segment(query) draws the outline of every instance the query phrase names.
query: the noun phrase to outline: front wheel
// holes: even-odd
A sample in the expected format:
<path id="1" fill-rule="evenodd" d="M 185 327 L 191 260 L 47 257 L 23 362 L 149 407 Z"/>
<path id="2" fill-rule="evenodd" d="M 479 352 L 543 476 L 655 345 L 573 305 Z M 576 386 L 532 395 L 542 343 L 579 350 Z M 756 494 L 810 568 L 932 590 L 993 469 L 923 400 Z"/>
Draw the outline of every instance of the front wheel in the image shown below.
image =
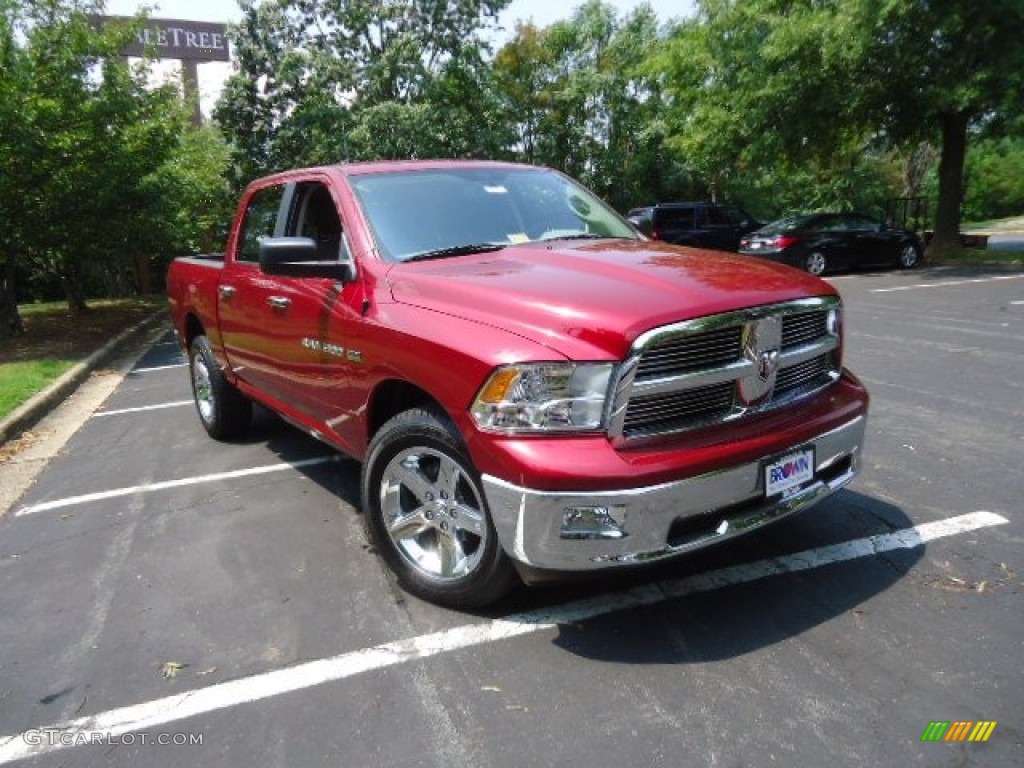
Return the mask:
<path id="1" fill-rule="evenodd" d="M 822 252 L 818 251 L 814 251 L 805 257 L 805 267 L 806 271 L 814 275 L 819 276 L 823 275 L 826 271 L 828 267 L 828 263 L 826 255 Z"/>
<path id="2" fill-rule="evenodd" d="M 406 590 L 431 602 L 456 607 L 477 607 L 492 603 L 507 593 L 516 583 L 515 572 L 500 545 L 476 472 L 455 431 L 446 418 L 426 410 L 414 409 L 395 416 L 382 427 L 371 442 L 362 475 L 362 506 L 369 537 Z"/>
<path id="3" fill-rule="evenodd" d="M 919 249 L 915 245 L 908 243 L 901 247 L 898 264 L 901 269 L 912 269 L 919 263 L 921 255 Z"/>
<path id="4" fill-rule="evenodd" d="M 216 360 L 207 337 L 200 335 L 193 339 L 189 348 L 189 362 L 194 400 L 201 424 L 213 439 L 224 440 L 239 436 L 247 429 L 251 419 L 252 402 L 226 380 L 222 371 Z"/>

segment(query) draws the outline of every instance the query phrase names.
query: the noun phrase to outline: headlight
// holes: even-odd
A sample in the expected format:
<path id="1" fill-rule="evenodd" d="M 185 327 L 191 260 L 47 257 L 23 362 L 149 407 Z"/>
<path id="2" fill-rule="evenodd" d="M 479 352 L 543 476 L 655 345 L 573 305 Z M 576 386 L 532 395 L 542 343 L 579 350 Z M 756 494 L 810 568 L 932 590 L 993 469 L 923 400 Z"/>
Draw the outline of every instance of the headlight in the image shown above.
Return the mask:
<path id="1" fill-rule="evenodd" d="M 598 430 L 604 426 L 605 401 L 614 365 L 605 363 L 525 363 L 500 367 L 492 374 L 476 396 L 470 412 L 480 429 L 513 432 L 548 431 L 552 432 Z"/>

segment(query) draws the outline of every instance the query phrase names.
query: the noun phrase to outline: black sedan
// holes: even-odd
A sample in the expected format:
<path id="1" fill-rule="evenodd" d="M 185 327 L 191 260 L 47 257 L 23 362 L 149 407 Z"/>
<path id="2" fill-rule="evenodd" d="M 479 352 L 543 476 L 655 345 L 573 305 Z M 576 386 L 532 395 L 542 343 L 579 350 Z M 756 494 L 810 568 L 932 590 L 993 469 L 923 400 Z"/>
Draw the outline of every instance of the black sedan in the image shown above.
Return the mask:
<path id="1" fill-rule="evenodd" d="M 909 269 L 919 264 L 923 249 L 920 239 L 915 233 L 899 228 L 889 227 L 867 216 L 854 213 L 824 213 L 797 216 L 775 221 L 744 237 L 740 243 L 740 253 L 786 263 L 819 275 L 831 270 L 883 264 Z"/>

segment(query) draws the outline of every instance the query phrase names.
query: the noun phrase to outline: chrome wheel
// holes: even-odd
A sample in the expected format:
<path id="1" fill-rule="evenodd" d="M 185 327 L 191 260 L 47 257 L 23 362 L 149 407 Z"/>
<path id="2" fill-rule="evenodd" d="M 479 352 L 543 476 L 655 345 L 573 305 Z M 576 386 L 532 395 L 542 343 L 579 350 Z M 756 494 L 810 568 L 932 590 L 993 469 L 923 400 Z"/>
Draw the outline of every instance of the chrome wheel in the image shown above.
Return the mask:
<path id="1" fill-rule="evenodd" d="M 813 275 L 820 276 L 826 271 L 827 265 L 827 260 L 824 254 L 820 252 L 813 252 L 807 256 L 805 264 L 806 270 Z"/>
<path id="2" fill-rule="evenodd" d="M 464 578 L 477 570 L 486 551 L 490 532 L 483 509 L 482 494 L 467 470 L 449 455 L 427 447 L 413 447 L 396 454 L 384 468 L 380 483 L 380 508 L 385 529 L 396 550 L 413 569 L 432 579 L 446 581 Z"/>
<path id="3" fill-rule="evenodd" d="M 251 419 L 252 403 L 226 380 L 223 372 L 217 363 L 208 339 L 203 334 L 192 339 L 189 349 L 189 360 L 192 388 L 196 407 L 202 426 L 211 437 L 221 440 L 241 435 L 247 428 Z"/>
<path id="4" fill-rule="evenodd" d="M 910 244 L 903 247 L 900 253 L 899 262 L 900 267 L 904 269 L 909 269 L 914 267 L 918 263 L 919 257 L 918 251 L 916 247 Z"/>
<path id="5" fill-rule="evenodd" d="M 194 355 L 192 362 L 192 378 L 195 400 L 200 417 L 203 423 L 208 425 L 213 422 L 215 411 L 215 404 L 214 393 L 209 370 L 205 361 L 201 355 Z"/>

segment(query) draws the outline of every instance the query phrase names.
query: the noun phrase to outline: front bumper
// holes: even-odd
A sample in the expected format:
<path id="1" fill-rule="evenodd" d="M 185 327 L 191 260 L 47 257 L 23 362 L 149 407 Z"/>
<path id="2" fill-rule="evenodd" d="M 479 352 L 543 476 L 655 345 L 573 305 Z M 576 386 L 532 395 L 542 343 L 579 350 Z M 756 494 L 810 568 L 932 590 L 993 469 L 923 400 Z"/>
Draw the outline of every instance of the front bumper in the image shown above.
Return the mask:
<path id="1" fill-rule="evenodd" d="M 777 458 L 777 454 L 722 470 L 645 488 L 593 492 L 541 491 L 520 487 L 486 474 L 481 479 L 501 545 L 512 558 L 532 568 L 556 571 L 590 571 L 617 566 L 654 562 L 708 546 L 792 515 L 814 504 L 848 484 L 857 475 L 866 419 L 861 416 L 792 448 L 814 447 L 815 476 L 787 497 L 764 498 L 764 461 Z M 597 510 L 615 525 L 597 526 L 590 536 L 562 529 L 567 511 L 584 509 Z"/>

